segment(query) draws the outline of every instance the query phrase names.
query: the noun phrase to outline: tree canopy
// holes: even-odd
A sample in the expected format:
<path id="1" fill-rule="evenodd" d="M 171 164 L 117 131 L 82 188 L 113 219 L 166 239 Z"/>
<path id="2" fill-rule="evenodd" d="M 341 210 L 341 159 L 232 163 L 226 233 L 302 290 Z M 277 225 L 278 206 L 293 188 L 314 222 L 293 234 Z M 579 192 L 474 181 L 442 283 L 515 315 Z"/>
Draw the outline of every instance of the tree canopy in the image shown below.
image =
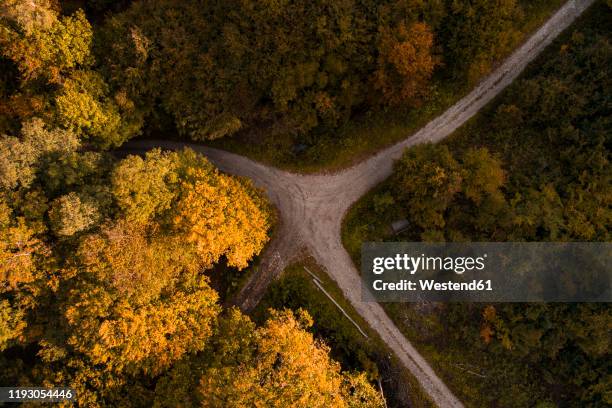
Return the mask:
<path id="1" fill-rule="evenodd" d="M 382 398 L 368 383 L 363 374 L 341 373 L 339 365 L 329 358 L 329 348 L 313 338 L 312 334 L 306 331 L 312 323 L 310 316 L 305 311 L 296 315 L 289 311 L 273 312 L 262 327 L 257 328 L 248 319 L 233 310 L 221 329 L 230 331 L 222 338 L 234 340 L 213 343 L 213 348 L 208 351 L 214 354 L 214 360 L 204 372 L 198 387 L 203 396 L 201 406 L 212 407 L 222 406 L 229 407 L 256 406 L 263 405 L 273 407 L 383 407 Z"/>
<path id="2" fill-rule="evenodd" d="M 610 45 L 610 9 L 601 2 L 584 18 L 579 27 L 568 32 L 497 100 L 445 142 L 435 145 L 428 144 L 409 148 L 395 165 L 393 176 L 366 201 L 357 205 L 357 212 L 349 224 L 361 242 L 381 239 L 390 221 L 406 217 L 411 227 L 391 239 L 410 241 L 590 241 L 609 242 L 611 237 L 612 203 L 610 193 L 610 121 L 609 96 L 612 49 Z M 436 354 L 432 356 L 466 399 L 487 405 L 526 405 L 536 403 L 575 406 L 604 406 L 610 404 L 609 384 L 610 308 L 607 304 L 449 304 L 439 305 L 421 317 L 422 309 L 397 304 L 388 308 L 398 325 L 423 329 L 415 338 L 426 347 L 435 344 Z M 468 369 L 482 380 L 476 386 L 459 378 Z M 475 13 L 471 18 L 479 18 L 484 13 Z"/>
<path id="3" fill-rule="evenodd" d="M 209 275 L 223 273 L 224 268 L 245 269 L 266 243 L 273 220 L 265 195 L 249 181 L 220 173 L 210 162 L 192 150 L 172 151 L 151 150 L 143 156 L 128 156 L 119 160 L 105 153 L 83 150 L 77 129 L 56 128 L 36 117 L 22 124 L 19 134 L 1 136 L 0 194 L 0 351 L 12 357 L 0 357 L 2 383 L 74 387 L 79 406 L 167 406 L 172 400 L 164 387 L 179 381 L 192 383 L 183 396 L 190 406 L 218 406 L 221 399 L 231 406 L 243 406 L 246 389 L 250 390 L 253 404 L 268 404 L 272 400 L 304 406 L 381 406 L 381 397 L 363 375 L 343 373 L 323 343 L 308 332 L 310 318 L 305 314 L 297 317 L 288 312 L 275 312 L 266 324 L 258 328 L 235 309 L 224 316 L 217 291 L 212 287 Z M 267 384 L 264 380 L 277 368 L 274 358 L 279 352 L 286 363 L 276 380 Z"/>
<path id="4" fill-rule="evenodd" d="M 111 93 L 103 77 L 96 70 L 96 60 L 92 52 L 94 37 L 93 29 L 83 11 L 78 9 L 73 15 L 60 15 L 58 5 L 53 1 L 34 1 L 10 0 L 0 11 L 0 54 L 4 59 L 1 63 L 5 66 L 8 76 L 0 113 L 9 117 L 13 124 L 18 124 L 35 116 L 44 117 L 51 125 L 75 132 L 77 136 L 105 148 L 118 145 L 139 133 L 143 120 L 133 108 L 133 102 L 121 94 Z"/>
<path id="5" fill-rule="evenodd" d="M 444 80 L 472 85 L 518 42 L 531 6 L 547 1 L 509 0 L 339 0 L 113 1 L 2 0 L 0 8 L 0 381 L 6 384 L 74 387 L 81 406 L 296 406 L 379 407 L 385 403 L 363 373 L 342 371 L 322 339 L 312 335 L 308 313 L 275 311 L 259 326 L 237 310 L 225 308 L 214 279 L 225 273 L 243 274 L 266 245 L 274 219 L 265 195 L 248 180 L 223 174 L 196 151 L 153 151 L 120 159 L 106 152 L 139 135 L 157 135 L 161 131 L 205 142 L 243 133 L 251 137 L 288 135 L 294 143 L 313 145 L 357 117 L 367 120 L 374 111 L 411 112 L 423 103 L 427 109 L 444 103 Z M 610 240 L 609 128 L 610 46 L 607 24 L 590 31 L 572 33 L 539 72 L 520 79 L 488 114 L 486 127 L 469 129 L 470 145 L 425 145 L 411 150 L 396 164 L 391 188 L 374 197 L 374 211 L 398 214 L 412 221 L 411 240 Z M 608 403 L 609 308 L 601 305 L 487 305 L 465 309 L 449 307 L 447 327 L 458 327 L 454 339 L 466 339 L 501 356 L 537 366 L 546 386 L 569 389 L 580 404 Z"/>
<path id="6" fill-rule="evenodd" d="M 266 135 L 292 136 L 298 143 L 315 143 L 317 135 L 333 131 L 358 115 L 390 107 L 408 110 L 436 97 L 440 77 L 474 83 L 518 42 L 526 15 L 534 3 L 525 0 L 473 1 L 462 0 L 416 1 L 328 0 L 271 2 L 232 0 L 220 3 L 160 0 L 141 2 L 95 0 L 84 2 L 88 16 L 77 7 L 52 0 L 8 0 L 0 11 L 0 63 L 4 69 L 0 91 L 0 126 L 14 127 L 34 116 L 50 117 L 56 126 L 74 131 L 80 138 L 103 148 L 117 146 L 140 133 L 176 129 L 181 135 L 197 140 L 214 140 L 240 132 L 266 130 Z"/>
<path id="7" fill-rule="evenodd" d="M 151 115 L 158 108 L 169 114 L 180 133 L 197 140 L 218 139 L 238 132 L 264 126 L 268 132 L 296 134 L 299 140 L 309 140 L 316 131 L 336 129 L 357 113 L 393 105 L 416 106 L 434 94 L 432 76 L 437 69 L 463 80 L 476 81 L 516 43 L 522 18 L 522 5 L 517 1 L 467 1 L 449 0 L 426 2 L 409 0 L 395 1 L 316 0 L 307 2 L 231 1 L 204 4 L 194 1 L 155 0 L 148 2 L 134 2 L 128 9 L 109 17 L 101 34 L 99 52 L 106 77 L 115 91 L 127 95 L 144 115 Z"/>

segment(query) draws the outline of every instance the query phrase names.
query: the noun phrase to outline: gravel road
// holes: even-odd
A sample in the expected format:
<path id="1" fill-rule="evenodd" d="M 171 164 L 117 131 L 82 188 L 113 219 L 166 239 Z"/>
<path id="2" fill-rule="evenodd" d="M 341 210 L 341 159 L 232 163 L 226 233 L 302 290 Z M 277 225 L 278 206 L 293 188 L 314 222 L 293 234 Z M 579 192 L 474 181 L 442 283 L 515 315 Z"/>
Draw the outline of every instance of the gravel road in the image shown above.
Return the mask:
<path id="1" fill-rule="evenodd" d="M 122 150 L 139 152 L 156 147 L 171 149 L 189 147 L 204 154 L 223 171 L 251 178 L 259 186 L 265 189 L 280 213 L 279 231 L 264 253 L 259 273 L 255 274 L 238 296 L 237 304 L 247 311 L 257 304 L 269 283 L 305 248 L 337 283 L 357 311 L 380 336 L 418 380 L 423 388 L 439 407 L 463 407 L 461 403 L 438 377 L 429 365 L 400 332 L 378 303 L 361 301 L 361 283 L 358 272 L 341 242 L 341 222 L 349 207 L 363 195 L 391 174 L 393 162 L 398 159 L 406 148 L 420 143 L 437 142 L 448 136 L 469 119 L 513 81 L 533 59 L 583 12 L 595 0 L 570 0 L 560 9 L 495 71 L 478 85 L 473 91 L 413 135 L 354 166 L 333 174 L 300 175 L 269 167 L 235 154 L 190 143 L 163 141 L 135 141 L 127 143 Z"/>

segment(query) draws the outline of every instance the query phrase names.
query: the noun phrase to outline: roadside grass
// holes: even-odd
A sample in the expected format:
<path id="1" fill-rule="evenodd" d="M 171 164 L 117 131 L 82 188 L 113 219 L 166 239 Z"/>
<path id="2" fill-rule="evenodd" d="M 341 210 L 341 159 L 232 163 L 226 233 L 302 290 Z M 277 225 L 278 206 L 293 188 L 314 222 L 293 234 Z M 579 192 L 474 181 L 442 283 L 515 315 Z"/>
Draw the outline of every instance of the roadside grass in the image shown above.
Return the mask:
<path id="1" fill-rule="evenodd" d="M 271 284 L 262 300 L 250 316 L 258 323 L 265 321 L 269 309 L 279 309 L 288 308 L 294 310 L 303 309 L 308 311 L 313 318 L 314 324 L 311 330 L 316 337 L 322 339 L 330 347 L 331 357 L 340 362 L 343 370 L 365 370 L 372 381 L 381 378 L 385 396 L 390 407 L 396 406 L 431 407 L 435 406 L 409 371 L 404 368 L 386 345 L 353 308 L 348 300 L 344 298 L 341 290 L 337 285 L 312 258 L 308 257 L 287 267 L 279 279 Z M 341 312 L 334 304 L 313 282 L 313 278 L 304 268 L 308 268 L 319 280 L 324 288 L 369 337 L 365 338 L 359 331 Z"/>
<path id="2" fill-rule="evenodd" d="M 400 212 L 396 211 L 393 207 L 381 210 L 376 207 L 375 200 L 387 190 L 389 183 L 388 181 L 384 181 L 366 194 L 353 204 L 347 212 L 342 222 L 341 233 L 341 238 L 344 246 L 359 271 L 361 258 L 361 245 L 365 242 L 379 242 L 393 240 L 393 235 L 391 234 L 390 227 L 391 222 L 402 217 Z"/>
<path id="3" fill-rule="evenodd" d="M 478 332 L 470 333 L 470 340 L 465 342 L 466 334 L 454 336 L 448 330 L 458 328 L 457 319 L 461 317 L 458 304 L 429 304 L 381 303 L 386 312 L 400 330 L 414 345 L 462 402 L 469 407 L 508 406 L 507 401 L 512 401 L 512 406 L 532 406 L 537 401 L 546 401 L 550 395 L 550 389 L 546 389 L 541 378 L 536 378 L 533 370 L 524 362 L 517 361 L 483 343 Z M 547 152 L 546 140 L 542 138 L 520 139 L 505 137 L 493 137 L 486 131 L 499 104 L 507 101 L 512 85 L 446 140 L 442 142 L 457 156 L 470 147 L 486 147 L 500 157 L 508 174 L 513 174 L 508 187 L 510 191 L 517 192 L 534 182 L 539 176 L 540 163 L 538 156 Z M 376 203 L 381 195 L 393 187 L 388 179 L 365 195 L 349 209 L 343 221 L 342 230 L 342 242 L 359 271 L 361 243 L 366 242 L 414 241 L 420 239 L 409 232 L 396 235 L 391 234 L 389 226 L 392 221 L 403 217 L 402 210 L 391 204 L 385 208 Z M 538 73 L 542 62 L 552 58 L 569 38 L 574 30 L 601 23 L 598 19 L 603 12 L 604 2 L 600 1 L 592 7 L 537 58 L 523 73 L 520 78 L 527 78 Z M 465 304 L 461 307 L 472 307 Z"/>
<path id="4" fill-rule="evenodd" d="M 382 111 L 372 111 L 353 119 L 339 127 L 316 136 L 316 142 L 300 153 L 293 152 L 295 142 L 293 136 L 285 134 L 257 139 L 242 135 L 207 142 L 208 145 L 230 151 L 279 168 L 300 173 L 314 173 L 324 171 L 333 171 L 350 166 L 368 157 L 378 151 L 399 141 L 413 133 L 450 107 L 468 92 L 469 88 L 465 86 L 457 89 L 440 82 L 432 91 L 432 96 L 421 107 L 413 109 L 390 109 Z"/>
<path id="5" fill-rule="evenodd" d="M 528 364 L 518 363 L 511 357 L 492 348 L 483 343 L 476 330 L 469 342 L 465 342 L 465 336 L 449 334 L 448 328 L 454 326 L 448 317 L 440 317 L 445 313 L 455 316 L 447 310 L 465 306 L 457 304 L 441 304 L 409 305 L 398 303 L 383 303 L 382 305 L 388 315 L 428 362 L 453 393 L 468 407 L 487 408 L 493 406 L 506 406 L 525 407 L 541 404 L 549 398 L 548 390 L 536 373 Z M 548 408 L 556 405 L 537 405 Z"/>
<path id="6" fill-rule="evenodd" d="M 282 169 L 304 173 L 310 173 L 336 170 L 350 166 L 370 156 L 376 152 L 405 138 L 445 111 L 469 92 L 475 84 L 457 83 L 456 79 L 443 78 L 443 73 L 432 81 L 432 90 L 429 98 L 419 107 L 411 109 L 403 108 L 369 112 L 352 119 L 337 129 L 330 130 L 312 137 L 314 142 L 299 154 L 294 151 L 296 142 L 293 136 L 288 134 L 265 135 L 264 129 L 258 131 L 256 135 L 242 134 L 205 143 L 208 145 L 230 151 Z M 522 2 L 525 18 L 518 29 L 522 34 L 513 49 L 523 42 L 566 1 L 562 0 L 553 0 L 545 2 Z"/>

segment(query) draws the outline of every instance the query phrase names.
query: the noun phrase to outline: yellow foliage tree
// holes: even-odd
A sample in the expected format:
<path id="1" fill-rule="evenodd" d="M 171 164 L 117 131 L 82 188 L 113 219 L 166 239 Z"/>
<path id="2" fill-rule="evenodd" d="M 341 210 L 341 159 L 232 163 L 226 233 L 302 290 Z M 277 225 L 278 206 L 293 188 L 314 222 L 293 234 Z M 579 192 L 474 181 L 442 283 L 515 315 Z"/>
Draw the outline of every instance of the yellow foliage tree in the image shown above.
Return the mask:
<path id="1" fill-rule="evenodd" d="M 10 0 L 10 4 L 0 9 L 0 39 L 1 51 L 4 56 L 14 61 L 21 72 L 24 79 L 28 80 L 43 76 L 51 82 L 57 83 L 61 82 L 61 75 L 67 71 L 80 67 L 90 65 L 93 60 L 90 51 L 93 38 L 93 32 L 84 12 L 80 10 L 71 16 L 58 16 L 56 11 L 49 7 L 50 2 L 38 1 Z"/>
<path id="2" fill-rule="evenodd" d="M 162 152 L 159 148 L 146 153 L 145 159 L 138 156 L 128 156 L 117 165 L 113 171 L 112 180 L 112 191 L 118 204 L 130 221 L 145 224 L 163 212 L 171 208 L 176 195 L 176 187 L 178 180 L 176 169 L 179 163 L 178 154 L 174 152 Z"/>
<path id="3" fill-rule="evenodd" d="M 267 234 L 271 222 L 269 206 L 261 191 L 255 188 L 250 181 L 222 174 L 204 157 L 189 149 L 178 152 L 162 152 L 157 150 L 147 153 L 144 159 L 130 155 L 116 167 L 112 179 L 112 191 L 126 218 L 132 222 L 172 227 L 164 233 L 193 248 L 198 255 L 200 267 L 211 268 L 223 255 L 228 259 L 228 265 L 243 269 L 252 257 L 259 253 L 269 238 Z"/>
<path id="4" fill-rule="evenodd" d="M 221 174 L 210 166 L 206 169 L 189 167 L 181 187 L 182 193 L 177 204 L 173 222 L 176 230 L 183 234 L 188 242 L 193 243 L 204 264 L 210 266 L 219 260 L 221 256 L 225 255 L 230 266 L 244 268 L 252 257 L 261 251 L 268 239 L 267 232 L 269 225 L 268 215 L 251 195 L 252 187 L 248 181 L 242 182 L 235 178 Z"/>
<path id="5" fill-rule="evenodd" d="M 35 257 L 40 254 L 47 252 L 45 246 L 34 234 L 35 232 L 28 226 L 23 218 L 19 218 L 16 224 L 8 224 L 0 225 L 0 292 L 11 290 L 16 290 L 20 284 L 33 282 L 37 274 L 35 263 Z"/>
<path id="6" fill-rule="evenodd" d="M 383 407 L 383 402 L 381 397 L 366 380 L 364 376 L 341 373 L 339 364 L 329 358 L 329 348 L 313 338 L 312 334 L 305 330 L 313 323 L 307 312 L 301 312 L 296 315 L 287 310 L 280 312 L 274 310 L 264 326 L 253 330 L 253 324 L 235 309 L 230 320 L 241 335 L 237 337 L 225 336 L 216 349 L 218 361 L 206 370 L 200 382 L 202 407 L 242 407 L 246 406 L 291 407 Z"/>
<path id="7" fill-rule="evenodd" d="M 0 5 L 0 18 L 6 19 L 15 23 L 26 33 L 31 33 L 36 29 L 48 29 L 57 19 L 57 9 L 59 8 L 56 0 L 4 0 Z"/>
<path id="8" fill-rule="evenodd" d="M 40 261 L 49 255 L 49 248 L 37 236 L 37 230 L 27 223 L 24 217 L 13 217 L 12 211 L 0 197 L 0 296 L 7 298 L 0 298 L 0 352 L 12 341 L 21 337 L 26 325 L 25 311 L 35 308 L 37 301 L 37 297 L 40 293 L 40 283 L 44 272 L 39 267 Z"/>
<path id="9" fill-rule="evenodd" d="M 79 353 L 88 357 L 92 364 L 105 365 L 106 369 L 121 372 L 143 372 L 155 375 L 187 353 L 201 350 L 212 331 L 211 325 L 219 311 L 217 293 L 209 287 L 206 278 L 198 273 L 198 262 L 193 256 L 185 252 L 176 240 L 158 238 L 141 226 L 119 221 L 85 240 L 79 249 L 80 271 L 73 287 L 69 291 L 64 311 L 70 334 L 67 344 Z"/>

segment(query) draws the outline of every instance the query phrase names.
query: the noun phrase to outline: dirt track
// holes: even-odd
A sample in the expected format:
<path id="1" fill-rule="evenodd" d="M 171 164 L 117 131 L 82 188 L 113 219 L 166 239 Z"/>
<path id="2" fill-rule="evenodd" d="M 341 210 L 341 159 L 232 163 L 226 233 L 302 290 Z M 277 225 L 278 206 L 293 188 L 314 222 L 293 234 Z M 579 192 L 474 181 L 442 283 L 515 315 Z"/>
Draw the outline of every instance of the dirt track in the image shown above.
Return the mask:
<path id="1" fill-rule="evenodd" d="M 266 250 L 259 273 L 254 275 L 239 295 L 237 303 L 247 311 L 257 304 L 271 280 L 304 248 L 326 269 L 358 312 L 396 354 L 403 364 L 410 370 L 433 400 L 439 407 L 462 407 L 461 403 L 450 391 L 384 312 L 380 304 L 361 302 L 361 283 L 358 272 L 341 242 L 341 222 L 348 208 L 364 194 L 391 174 L 393 161 L 400 157 L 404 149 L 419 143 L 440 141 L 462 125 L 516 78 L 529 63 L 585 10 L 595 0 L 570 0 L 498 68 L 469 94 L 413 135 L 354 166 L 334 174 L 300 175 L 279 170 L 231 153 L 190 143 L 159 141 L 147 141 L 131 142 L 126 145 L 127 150 L 141 151 L 156 147 L 176 149 L 188 146 L 204 154 L 223 171 L 248 177 L 265 190 L 280 212 L 281 224 L 275 239 Z"/>

